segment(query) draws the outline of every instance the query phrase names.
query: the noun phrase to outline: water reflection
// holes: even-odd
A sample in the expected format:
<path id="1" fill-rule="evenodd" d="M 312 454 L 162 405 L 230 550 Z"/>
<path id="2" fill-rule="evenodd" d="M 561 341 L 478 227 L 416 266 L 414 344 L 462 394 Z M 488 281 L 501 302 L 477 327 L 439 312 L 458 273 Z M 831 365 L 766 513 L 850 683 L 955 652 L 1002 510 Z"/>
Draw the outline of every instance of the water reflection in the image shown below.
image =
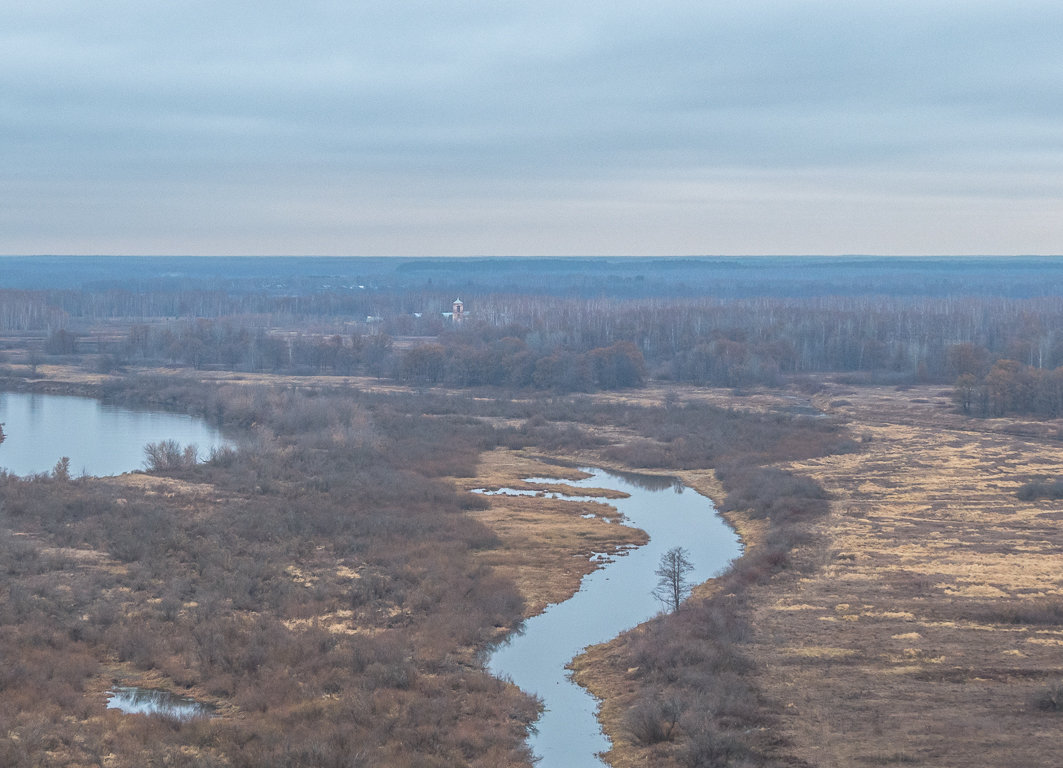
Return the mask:
<path id="1" fill-rule="evenodd" d="M 117 709 L 128 714 L 142 714 L 166 717 L 184 721 L 199 717 L 211 717 L 215 711 L 212 706 L 190 698 L 176 695 L 168 691 L 135 687 L 117 687 L 109 693 L 106 706 L 110 709 Z"/>
<path id="2" fill-rule="evenodd" d="M 39 422 L 44 405 L 41 396 L 36 394 L 32 394 L 28 396 L 28 410 L 31 417 L 31 422 L 35 424 Z"/>
<path id="3" fill-rule="evenodd" d="M 607 476 L 618 478 L 639 489 L 651 491 L 662 491 L 670 488 L 677 493 L 682 493 L 685 486 L 679 478 L 673 476 L 646 474 L 613 469 L 603 469 L 594 471 Z M 528 483 L 544 483 L 553 484 L 563 483 L 567 481 L 560 481 L 556 478 L 538 477 L 525 478 Z M 577 481 L 568 484 L 580 486 L 584 481 Z"/>
<path id="4" fill-rule="evenodd" d="M 636 473 L 617 470 L 602 470 L 605 474 L 619 478 L 640 489 L 657 492 L 671 489 L 676 493 L 682 493 L 685 487 L 679 478 L 665 475 L 653 475 Z"/>

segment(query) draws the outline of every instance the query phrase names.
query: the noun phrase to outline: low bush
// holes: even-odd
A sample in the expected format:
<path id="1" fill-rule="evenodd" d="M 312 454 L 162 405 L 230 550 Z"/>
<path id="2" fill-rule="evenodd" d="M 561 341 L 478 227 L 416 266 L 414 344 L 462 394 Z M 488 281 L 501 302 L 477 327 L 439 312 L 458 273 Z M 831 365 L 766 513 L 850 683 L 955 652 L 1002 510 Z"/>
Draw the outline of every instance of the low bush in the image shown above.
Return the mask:
<path id="1" fill-rule="evenodd" d="M 1016 492 L 1016 496 L 1023 501 L 1034 501 L 1040 499 L 1058 499 L 1063 498 L 1063 479 L 1051 481 L 1033 481 L 1023 484 Z"/>
<path id="2" fill-rule="evenodd" d="M 1037 709 L 1048 712 L 1059 712 L 1063 711 L 1063 681 L 1057 681 L 1038 691 L 1034 698 L 1034 703 Z"/>
<path id="3" fill-rule="evenodd" d="M 633 740 L 644 745 L 651 745 L 671 740 L 682 715 L 682 706 L 679 700 L 673 699 L 662 701 L 655 699 L 644 699 L 635 704 L 625 716 L 625 727 Z"/>
<path id="4" fill-rule="evenodd" d="M 148 444 L 144 447 L 145 465 L 149 471 L 162 472 L 177 470 L 190 469 L 198 462 L 198 448 L 194 445 L 182 446 L 173 439 Z"/>
<path id="5" fill-rule="evenodd" d="M 709 727 L 705 727 L 691 734 L 680 753 L 680 762 L 686 768 L 751 768 L 757 764 L 751 751 L 737 736 L 729 733 L 720 733 Z"/>
<path id="6" fill-rule="evenodd" d="M 972 611 L 972 618 L 977 621 L 989 623 L 1020 625 L 1039 625 L 1056 626 L 1063 625 L 1063 601 L 1045 599 L 1013 602 L 1005 605 L 990 605 L 985 608 Z"/>

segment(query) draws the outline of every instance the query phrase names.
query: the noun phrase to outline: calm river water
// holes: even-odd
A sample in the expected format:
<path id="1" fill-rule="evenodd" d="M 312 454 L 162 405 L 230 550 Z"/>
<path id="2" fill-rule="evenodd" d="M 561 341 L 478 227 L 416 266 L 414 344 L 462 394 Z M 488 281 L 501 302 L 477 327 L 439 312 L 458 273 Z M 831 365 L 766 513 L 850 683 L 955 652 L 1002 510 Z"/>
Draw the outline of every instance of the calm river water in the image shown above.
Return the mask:
<path id="1" fill-rule="evenodd" d="M 610 488 L 630 494 L 626 499 L 585 498 L 614 505 L 632 525 L 648 532 L 649 544 L 629 551 L 584 578 L 579 591 L 570 600 L 549 606 L 545 612 L 526 621 L 522 632 L 494 650 L 487 665 L 493 675 L 511 679 L 519 687 L 542 698 L 546 709 L 529 740 L 542 768 L 600 768 L 604 764 L 596 755 L 610 748 L 596 718 L 598 701 L 571 680 L 564 666 L 589 645 L 604 642 L 659 613 L 663 606 L 650 594 L 656 585 L 655 571 L 662 553 L 675 546 L 685 547 L 695 567 L 690 580 L 696 584 L 722 571 L 741 551 L 739 539 L 717 514 L 712 501 L 692 490 L 660 477 L 612 474 L 601 470 L 583 468 L 591 477 L 569 484 L 589 488 Z M 561 481 L 531 477 L 530 482 L 556 483 Z"/>
<path id="2" fill-rule="evenodd" d="M 144 445 L 172 438 L 182 445 L 197 444 L 201 458 L 208 456 L 211 448 L 226 444 L 221 434 L 203 421 L 186 415 L 132 410 L 103 404 L 91 398 L 21 393 L 0 393 L 0 420 L 7 438 L 0 446 L 0 466 L 10 472 L 22 475 L 51 471 L 61 456 L 70 457 L 70 474 L 107 476 L 144 468 Z"/>

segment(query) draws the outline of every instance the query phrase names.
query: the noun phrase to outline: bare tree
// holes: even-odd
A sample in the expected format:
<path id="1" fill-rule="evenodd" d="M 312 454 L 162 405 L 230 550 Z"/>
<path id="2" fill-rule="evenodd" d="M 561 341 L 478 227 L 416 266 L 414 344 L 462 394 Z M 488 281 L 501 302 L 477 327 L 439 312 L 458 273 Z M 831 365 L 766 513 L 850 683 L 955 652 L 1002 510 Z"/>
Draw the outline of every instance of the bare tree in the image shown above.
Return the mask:
<path id="1" fill-rule="evenodd" d="M 673 547 L 662 555 L 655 573 L 658 577 L 657 585 L 652 593 L 654 597 L 666 605 L 673 613 L 678 611 L 681 603 L 690 593 L 692 586 L 687 575 L 694 570 L 694 566 L 689 557 L 689 553 L 683 547 Z"/>
<path id="2" fill-rule="evenodd" d="M 192 444 L 182 447 L 177 441 L 170 439 L 144 445 L 145 465 L 148 471 L 167 471 L 191 468 L 198 463 L 198 449 L 196 445 Z"/>
<path id="3" fill-rule="evenodd" d="M 2 444 L 3 443 L 5 439 L 5 435 L 3 429 L 3 425 L 4 424 L 0 423 L 0 444 Z"/>

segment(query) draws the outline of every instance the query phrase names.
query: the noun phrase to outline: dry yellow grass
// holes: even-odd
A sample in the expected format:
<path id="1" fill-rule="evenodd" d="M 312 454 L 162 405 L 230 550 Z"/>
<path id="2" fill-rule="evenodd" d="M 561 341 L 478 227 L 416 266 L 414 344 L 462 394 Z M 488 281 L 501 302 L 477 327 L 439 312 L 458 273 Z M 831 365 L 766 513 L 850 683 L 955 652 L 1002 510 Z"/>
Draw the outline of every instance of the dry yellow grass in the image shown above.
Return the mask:
<path id="1" fill-rule="evenodd" d="M 820 767 L 899 763 L 941 766 L 1056 766 L 1059 718 L 1030 704 L 1037 690 L 1063 675 L 1063 631 L 992 621 L 992 617 L 1021 601 L 1063 595 L 1063 503 L 1018 501 L 1013 491 L 1033 475 L 1063 476 L 1063 454 L 1052 437 L 1058 426 L 1008 421 L 969 421 L 952 413 L 939 387 L 902 392 L 881 387 L 821 395 L 821 406 L 845 413 L 854 431 L 867 439 L 864 452 L 793 464 L 790 468 L 818 479 L 834 496 L 831 515 L 818 526 L 821 551 L 804 555 L 820 565 L 809 577 L 778 581 L 759 591 L 755 603 L 753 656 L 758 663 L 758 686 L 781 706 L 783 731 L 796 757 Z"/>
<path id="2" fill-rule="evenodd" d="M 540 613 L 547 605 L 565 600 L 578 589 L 580 579 L 596 567 L 590 560 L 592 553 L 614 551 L 618 546 L 645 543 L 646 535 L 640 530 L 605 521 L 617 519 L 615 508 L 607 505 L 608 499 L 618 497 L 615 491 L 574 489 L 581 496 L 599 496 L 603 502 L 582 502 L 533 496 L 498 495 L 489 497 L 490 508 L 470 514 L 490 527 L 500 538 L 502 547 L 479 554 L 483 561 L 514 580 L 524 597 L 528 616 Z M 497 450 L 483 455 L 476 478 L 462 480 L 465 488 L 565 489 L 564 485 L 537 486 L 523 481 L 528 477 L 547 477 L 574 480 L 585 476 L 576 469 L 546 463 L 513 451 Z M 595 517 L 582 517 L 591 512 Z"/>
<path id="3" fill-rule="evenodd" d="M 373 377 L 355 376 L 342 377 L 331 375 L 283 375 L 268 373 L 257 373 L 197 370 L 182 367 L 178 368 L 152 367 L 130 368 L 132 372 L 158 377 L 178 379 L 190 379 L 217 384 L 258 385 L 264 384 L 298 387 L 349 387 L 361 390 L 404 392 L 414 391 L 410 387 L 390 383 Z M 123 378 L 127 374 L 103 374 L 90 371 L 78 365 L 47 365 L 37 366 L 36 380 L 42 385 L 46 381 L 53 384 L 72 385 L 92 387 Z M 7 366 L 17 372 L 29 373 L 30 366 L 14 364 Z"/>

